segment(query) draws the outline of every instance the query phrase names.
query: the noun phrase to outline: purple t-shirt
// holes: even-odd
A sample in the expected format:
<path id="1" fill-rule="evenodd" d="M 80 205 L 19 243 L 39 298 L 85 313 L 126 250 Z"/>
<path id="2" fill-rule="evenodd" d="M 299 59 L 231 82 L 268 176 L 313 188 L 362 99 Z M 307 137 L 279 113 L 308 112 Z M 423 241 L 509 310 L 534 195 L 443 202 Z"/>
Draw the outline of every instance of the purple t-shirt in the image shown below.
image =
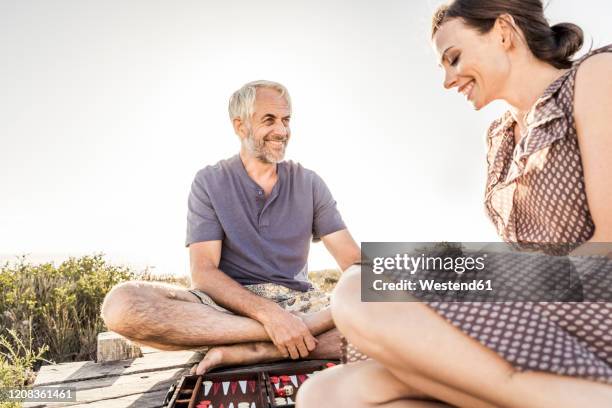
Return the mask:
<path id="1" fill-rule="evenodd" d="M 195 242 L 222 240 L 222 250 L 219 269 L 242 285 L 272 282 L 297 290 L 305 291 L 312 288 L 307 276 L 308 269 L 307 260 L 311 239 L 316 242 L 323 236 L 346 228 L 329 190 L 318 174 L 291 161 L 284 161 L 277 164 L 278 180 L 269 197 L 265 198 L 264 190 L 248 176 L 240 157 L 237 155 L 200 170 L 195 177 L 188 200 L 186 247 Z"/>

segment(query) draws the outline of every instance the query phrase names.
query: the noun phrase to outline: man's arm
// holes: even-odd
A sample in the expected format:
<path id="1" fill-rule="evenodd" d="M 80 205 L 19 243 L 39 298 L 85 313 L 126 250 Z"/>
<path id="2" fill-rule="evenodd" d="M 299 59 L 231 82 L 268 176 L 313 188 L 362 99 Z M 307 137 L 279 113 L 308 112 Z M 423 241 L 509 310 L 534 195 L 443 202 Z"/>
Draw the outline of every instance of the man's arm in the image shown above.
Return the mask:
<path id="1" fill-rule="evenodd" d="M 284 356 L 296 359 L 300 357 L 305 358 L 316 346 L 316 341 L 302 320 L 297 316 L 286 311 L 274 302 L 253 293 L 228 276 L 218 268 L 221 254 L 221 240 L 192 243 L 189 247 L 191 277 L 193 286 L 209 295 L 216 303 L 240 315 L 249 317 L 260 322 L 264 327 L 273 342 Z"/>
<path id="2" fill-rule="evenodd" d="M 343 272 L 345 270 L 350 266 L 361 261 L 361 252 L 359 247 L 347 229 L 343 229 L 329 234 L 322 237 L 321 238 L 326 248 L 334 258 Z"/>
<path id="3" fill-rule="evenodd" d="M 314 203 L 313 226 L 313 238 L 322 240 L 326 248 L 335 259 L 342 271 L 346 270 L 349 266 L 360 261 L 361 257 L 360 249 L 350 234 L 344 223 L 340 214 L 336 207 L 336 202 L 333 198 L 329 189 L 321 177 L 313 172 L 313 193 Z"/>

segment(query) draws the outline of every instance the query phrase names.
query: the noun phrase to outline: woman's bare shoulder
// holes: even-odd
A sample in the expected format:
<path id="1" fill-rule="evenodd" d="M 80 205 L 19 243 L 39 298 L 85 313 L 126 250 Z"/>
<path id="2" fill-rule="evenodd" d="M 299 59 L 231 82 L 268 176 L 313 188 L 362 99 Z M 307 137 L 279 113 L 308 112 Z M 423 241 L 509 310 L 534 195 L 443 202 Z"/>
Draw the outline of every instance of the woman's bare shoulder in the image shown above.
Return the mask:
<path id="1" fill-rule="evenodd" d="M 583 169 L 585 185 L 589 208 L 596 228 L 594 240 L 612 242 L 612 220 L 609 207 L 609 198 L 612 194 L 612 186 L 609 182 L 609 176 L 612 172 L 612 129 L 610 125 L 612 114 L 612 62 L 612 53 L 607 52 L 595 55 L 585 60 L 578 68 L 576 75 L 574 102 L 574 116 Z"/>
<path id="2" fill-rule="evenodd" d="M 582 119 L 592 119 L 593 115 L 598 116 L 605 114 L 607 120 L 609 120 L 609 110 L 612 105 L 612 52 L 605 52 L 590 57 L 581 63 L 577 70 L 575 84 L 574 107 L 574 113 L 578 122 Z"/>
<path id="3" fill-rule="evenodd" d="M 612 52 L 606 52 L 594 55 L 582 62 L 577 69 L 575 87 L 577 93 L 587 94 L 587 92 L 594 93 L 598 95 L 605 95 L 612 96 L 608 91 L 610 86 L 612 86 Z"/>

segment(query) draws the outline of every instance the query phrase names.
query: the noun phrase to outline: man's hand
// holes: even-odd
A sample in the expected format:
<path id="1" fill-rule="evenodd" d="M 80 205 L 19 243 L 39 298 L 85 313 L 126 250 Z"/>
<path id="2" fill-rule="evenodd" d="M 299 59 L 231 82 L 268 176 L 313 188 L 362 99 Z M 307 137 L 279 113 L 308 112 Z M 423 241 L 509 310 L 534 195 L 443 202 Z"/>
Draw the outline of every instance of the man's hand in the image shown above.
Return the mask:
<path id="1" fill-rule="evenodd" d="M 310 332 L 308 328 L 301 318 L 277 306 L 272 310 L 267 312 L 260 320 L 269 336 L 272 341 L 284 357 L 291 357 L 292 359 L 305 358 L 316 347 L 317 341 Z"/>

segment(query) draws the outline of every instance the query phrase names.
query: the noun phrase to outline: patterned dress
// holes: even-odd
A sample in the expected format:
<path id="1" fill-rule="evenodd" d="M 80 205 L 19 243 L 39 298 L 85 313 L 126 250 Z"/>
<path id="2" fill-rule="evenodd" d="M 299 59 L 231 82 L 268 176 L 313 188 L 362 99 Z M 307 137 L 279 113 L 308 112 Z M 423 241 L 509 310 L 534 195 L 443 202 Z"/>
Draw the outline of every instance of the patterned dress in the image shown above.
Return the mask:
<path id="1" fill-rule="evenodd" d="M 612 45 L 590 52 L 549 86 L 536 102 L 526 118 L 527 132 L 516 146 L 513 131 L 515 123 L 509 111 L 493 123 L 488 130 L 488 177 L 485 196 L 485 208 L 503 241 L 517 243 L 569 243 L 568 249 L 582 245 L 594 235 L 595 227 L 588 206 L 581 158 L 573 114 L 574 87 L 577 70 L 581 62 L 593 55 L 604 52 L 612 52 Z M 612 303 L 585 302 L 579 303 L 510 302 L 486 303 L 424 302 L 462 331 L 497 353 L 519 370 L 534 370 L 583 378 L 612 384 Z M 344 359 L 348 362 L 366 358 L 360 352 L 345 342 Z M 612 261 L 600 259 L 598 270 L 603 279 L 612 279 Z"/>

